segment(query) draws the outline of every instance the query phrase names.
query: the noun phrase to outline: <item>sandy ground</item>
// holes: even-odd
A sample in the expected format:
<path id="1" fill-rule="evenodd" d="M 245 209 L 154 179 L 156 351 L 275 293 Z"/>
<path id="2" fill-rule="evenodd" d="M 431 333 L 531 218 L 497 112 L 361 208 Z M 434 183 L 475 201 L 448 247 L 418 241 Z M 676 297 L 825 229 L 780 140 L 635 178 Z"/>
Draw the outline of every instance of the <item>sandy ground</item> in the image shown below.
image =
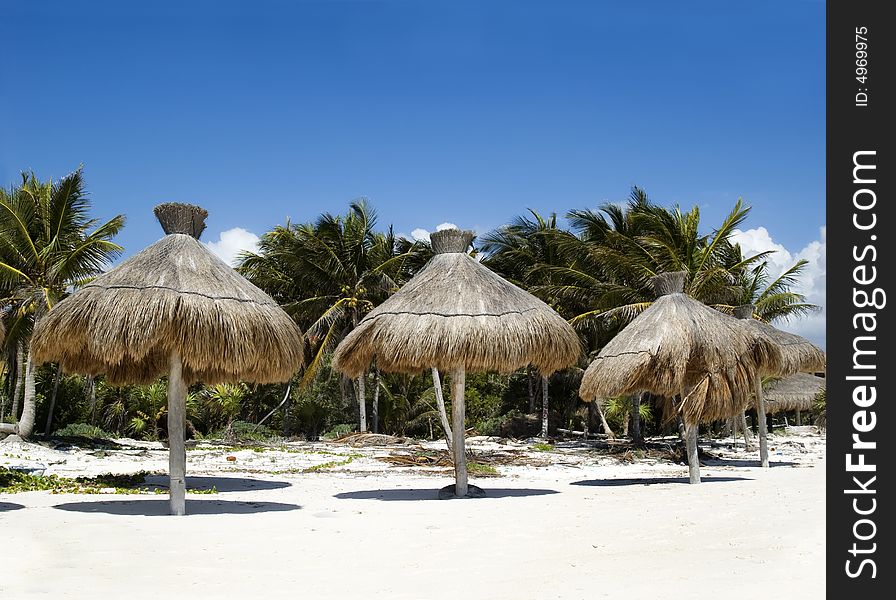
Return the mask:
<path id="1" fill-rule="evenodd" d="M 201 446 L 188 452 L 188 487 L 216 487 L 218 494 L 188 495 L 187 517 L 169 517 L 166 495 L 80 495 L 39 492 L 0 495 L 1 566 L 0 597 L 14 599 L 47 598 L 239 598 L 428 599 L 469 597 L 497 599 L 701 597 L 717 594 L 731 597 L 824 598 L 824 440 L 806 428 L 772 437 L 772 469 L 760 469 L 753 453 L 704 440 L 700 445 L 718 457 L 705 462 L 703 485 L 686 485 L 687 467 L 663 460 L 629 461 L 599 453 L 581 443 L 558 444 L 552 452 L 537 452 L 530 444 L 471 439 L 474 452 L 512 453 L 528 465 L 497 466 L 500 476 L 471 479 L 489 494 L 484 499 L 437 501 L 437 489 L 453 481 L 446 469 L 395 467 L 376 457 L 413 451 L 417 444 L 354 448 L 341 444 L 295 443 L 273 452 Z M 108 451 L 45 447 L 22 443 L 0 444 L 0 465 L 43 466 L 48 474 L 74 475 L 166 469 L 166 452 L 157 444 L 120 440 L 127 449 Z"/>

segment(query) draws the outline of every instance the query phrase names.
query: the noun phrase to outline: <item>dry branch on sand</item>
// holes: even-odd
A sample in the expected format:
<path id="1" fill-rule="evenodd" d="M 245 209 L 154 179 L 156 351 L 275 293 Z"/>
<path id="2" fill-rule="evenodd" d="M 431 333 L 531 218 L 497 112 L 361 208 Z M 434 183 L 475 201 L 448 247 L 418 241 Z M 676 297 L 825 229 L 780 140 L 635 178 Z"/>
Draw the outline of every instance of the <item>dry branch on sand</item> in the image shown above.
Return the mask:
<path id="1" fill-rule="evenodd" d="M 333 443 L 342 443 L 354 447 L 370 447 L 400 445 L 415 443 L 415 441 L 408 438 L 394 436 L 383 434 L 376 434 L 364 432 L 347 434 L 335 439 Z"/>

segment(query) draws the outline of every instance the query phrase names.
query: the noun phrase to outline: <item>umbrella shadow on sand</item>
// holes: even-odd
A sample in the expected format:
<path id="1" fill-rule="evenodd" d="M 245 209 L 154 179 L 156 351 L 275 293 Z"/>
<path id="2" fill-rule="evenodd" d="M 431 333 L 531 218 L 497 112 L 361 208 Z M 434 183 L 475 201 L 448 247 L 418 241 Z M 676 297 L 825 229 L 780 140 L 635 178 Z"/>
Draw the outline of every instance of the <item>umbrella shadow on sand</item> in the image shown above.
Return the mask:
<path id="1" fill-rule="evenodd" d="M 289 482 L 237 477 L 191 476 L 186 476 L 186 486 L 188 490 L 196 490 L 205 491 L 214 489 L 220 492 L 237 492 L 279 489 L 292 486 Z M 150 475 L 145 478 L 145 484 L 161 488 L 168 488 L 168 475 Z"/>
<path id="2" fill-rule="evenodd" d="M 761 459 L 738 459 L 714 458 L 712 459 L 707 459 L 703 461 L 707 466 L 716 467 L 720 466 L 739 467 L 761 467 Z M 791 461 L 770 461 L 769 467 L 795 467 L 798 463 Z"/>
<path id="3" fill-rule="evenodd" d="M 665 484 L 689 484 L 689 477 L 644 477 L 642 478 L 622 478 L 587 480 L 579 481 L 571 483 L 570 485 L 581 486 L 609 487 Z M 751 478 L 737 477 L 721 477 L 705 476 L 702 479 L 702 483 L 747 481 L 751 481 Z"/>
<path id="4" fill-rule="evenodd" d="M 75 512 L 94 513 L 99 513 L 128 516 L 170 516 L 170 504 L 168 499 L 107 501 L 92 501 L 65 503 L 54 506 L 55 509 Z M 229 501 L 186 499 L 186 515 L 244 514 L 252 514 L 268 512 L 279 512 L 297 510 L 303 508 L 298 505 L 274 502 Z"/>
<path id="5" fill-rule="evenodd" d="M 15 503 L 4 502 L 0 502 L 0 513 L 10 511 L 17 510 L 25 508 L 23 505 Z"/>
<path id="6" fill-rule="evenodd" d="M 439 492 L 433 489 L 381 489 L 379 490 L 364 490 L 339 493 L 333 496 L 338 499 L 357 499 L 391 501 L 405 501 L 438 500 Z M 496 498 L 538 496 L 559 493 L 554 490 L 545 489 L 511 488 L 500 489 L 488 488 L 485 492 L 485 499 Z"/>

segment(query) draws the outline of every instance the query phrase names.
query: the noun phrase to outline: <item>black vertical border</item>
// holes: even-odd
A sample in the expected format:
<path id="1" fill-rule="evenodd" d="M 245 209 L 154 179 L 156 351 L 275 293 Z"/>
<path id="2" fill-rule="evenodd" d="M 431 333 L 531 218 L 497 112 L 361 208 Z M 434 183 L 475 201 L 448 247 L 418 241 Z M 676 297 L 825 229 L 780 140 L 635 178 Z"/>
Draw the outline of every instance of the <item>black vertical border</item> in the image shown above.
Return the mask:
<path id="1" fill-rule="evenodd" d="M 892 284 L 896 262 L 893 239 L 896 235 L 896 213 L 893 209 L 896 160 L 892 151 L 894 128 L 889 123 L 896 118 L 896 100 L 892 92 L 896 69 L 893 55 L 896 21 L 883 16 L 888 3 L 850 0 L 828 0 L 826 35 L 827 135 L 826 162 L 827 213 L 827 470 L 826 509 L 827 597 L 864 599 L 891 598 L 896 594 L 896 568 L 891 547 L 896 541 L 891 527 L 894 497 L 883 488 L 894 489 L 892 461 L 896 460 L 896 417 L 893 379 L 896 371 L 892 348 L 894 342 L 890 302 L 896 302 L 896 292 Z M 854 416 L 861 410 L 874 411 L 877 422 L 872 431 L 860 434 L 863 440 L 877 442 L 876 450 L 853 450 Z M 867 81 L 857 81 L 856 29 L 867 27 Z M 855 289 L 870 292 L 878 287 L 888 295 L 884 308 L 856 307 Z M 876 164 L 876 170 L 859 172 L 860 178 L 876 178 L 873 184 L 853 183 L 854 153 L 873 150 L 876 154 L 862 156 L 862 162 Z M 862 363 L 874 363 L 877 369 L 857 371 L 853 367 L 855 336 L 874 336 L 875 340 L 862 340 L 858 346 L 877 353 L 863 356 Z M 873 406 L 862 408 L 853 402 L 853 390 L 863 383 L 876 387 L 877 398 Z M 852 198 L 858 190 L 871 188 L 877 198 L 873 209 L 856 210 Z M 877 466 L 874 473 L 847 472 L 847 454 L 852 453 L 854 464 L 860 451 L 868 462 Z M 876 332 L 853 327 L 856 313 L 876 312 Z M 855 573 L 864 557 L 875 561 L 877 578 L 871 578 L 871 566 L 866 564 L 857 578 L 847 575 L 847 560 Z M 876 281 L 861 286 L 854 281 L 856 267 L 866 266 L 858 275 L 868 277 L 876 266 Z M 853 494 L 845 491 L 858 488 L 854 475 L 875 494 Z M 846 378 L 855 374 L 876 375 L 876 381 L 860 382 Z M 865 517 L 875 524 L 861 523 L 856 530 L 861 537 L 874 533 L 872 540 L 857 540 L 854 525 Z M 872 506 L 876 499 L 875 512 L 866 516 L 855 514 L 853 499 L 863 511 Z M 854 218 L 867 227 L 874 213 L 877 226 L 864 232 L 855 226 Z M 868 205 L 872 196 L 864 192 L 858 195 L 860 204 Z M 876 248 L 876 261 L 872 261 L 874 251 L 868 250 L 861 261 L 856 259 L 869 246 Z M 854 545 L 875 552 L 851 554 Z M 860 106 L 863 97 L 856 95 L 863 91 L 868 95 L 867 106 Z M 871 485 L 867 483 L 870 475 L 878 477 Z"/>

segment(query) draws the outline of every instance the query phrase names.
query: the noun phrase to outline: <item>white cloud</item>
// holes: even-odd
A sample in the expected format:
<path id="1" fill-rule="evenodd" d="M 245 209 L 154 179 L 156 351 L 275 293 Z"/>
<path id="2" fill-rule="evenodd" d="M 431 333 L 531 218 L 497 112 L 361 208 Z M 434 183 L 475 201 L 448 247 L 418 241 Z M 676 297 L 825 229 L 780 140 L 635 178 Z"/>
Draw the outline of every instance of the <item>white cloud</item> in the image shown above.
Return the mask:
<path id="1" fill-rule="evenodd" d="M 776 251 L 767 257 L 770 275 L 776 277 L 799 260 L 804 259 L 808 261 L 792 290 L 803 294 L 808 302 L 820 306 L 821 310 L 805 316 L 775 323 L 777 327 L 800 335 L 824 348 L 826 340 L 826 226 L 821 226 L 819 239 L 813 241 L 795 253 L 791 252 L 781 244 L 775 242 L 768 231 L 763 227 L 743 231 L 735 230 L 732 236 L 732 242 L 740 243 L 744 256 L 751 256 L 759 252 L 770 250 Z"/>
<path id="2" fill-rule="evenodd" d="M 422 228 L 415 228 L 411 233 L 412 238 L 417 241 L 425 241 L 429 242 L 431 233 L 429 230 Z M 455 224 L 448 222 L 444 222 L 436 226 L 436 231 L 439 231 L 447 229 L 459 229 Z"/>
<path id="3" fill-rule="evenodd" d="M 421 228 L 417 228 L 411 231 L 411 237 L 416 241 L 430 241 L 430 233 L 428 230 Z"/>
<path id="4" fill-rule="evenodd" d="M 216 255 L 229 265 L 234 266 L 238 254 L 244 250 L 253 252 L 257 251 L 259 237 L 253 233 L 242 228 L 236 227 L 220 233 L 218 241 L 205 242 L 206 246 Z"/>

